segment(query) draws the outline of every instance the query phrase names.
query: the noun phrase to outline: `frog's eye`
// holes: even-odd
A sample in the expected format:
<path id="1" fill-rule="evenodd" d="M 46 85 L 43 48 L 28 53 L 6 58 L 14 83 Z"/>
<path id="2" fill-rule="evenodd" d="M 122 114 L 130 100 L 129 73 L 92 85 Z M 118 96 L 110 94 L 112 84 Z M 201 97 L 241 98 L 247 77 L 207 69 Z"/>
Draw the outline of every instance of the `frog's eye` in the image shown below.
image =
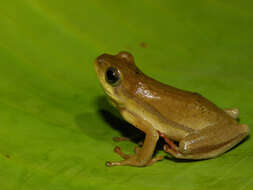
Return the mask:
<path id="1" fill-rule="evenodd" d="M 113 86 L 115 86 L 119 84 L 120 80 L 120 72 L 116 69 L 112 67 L 109 67 L 106 72 L 105 74 L 105 78 L 108 83 Z"/>

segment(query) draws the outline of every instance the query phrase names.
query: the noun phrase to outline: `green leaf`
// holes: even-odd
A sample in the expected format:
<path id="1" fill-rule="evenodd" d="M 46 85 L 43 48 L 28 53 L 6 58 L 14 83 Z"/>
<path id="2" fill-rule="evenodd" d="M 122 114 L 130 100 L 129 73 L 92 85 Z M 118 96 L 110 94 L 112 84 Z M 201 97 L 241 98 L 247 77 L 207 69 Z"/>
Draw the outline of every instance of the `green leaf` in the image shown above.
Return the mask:
<path id="1" fill-rule="evenodd" d="M 107 168 L 104 163 L 108 160 L 121 160 L 112 150 L 117 143 L 127 152 L 131 152 L 134 146 L 133 142 L 114 143 L 112 137 L 128 132 L 130 127 L 119 118 L 117 111 L 110 107 L 106 101 L 93 68 L 93 61 L 99 55 L 105 52 L 113 54 L 123 50 L 130 51 L 135 57 L 137 65 L 147 74 L 165 83 L 184 89 L 199 92 L 221 107 L 238 107 L 241 112 L 240 122 L 252 126 L 253 62 L 253 23 L 252 0 L 240 1 L 214 1 L 138 0 L 119 1 L 115 0 L 75 0 L 71 1 L 61 0 L 23 0 L 2 0 L 0 4 L 0 143 L 0 178 L 1 190 L 31 190 L 102 189 L 123 190 L 136 189 L 155 190 L 171 189 L 175 190 L 232 189 L 248 190 L 253 188 L 253 139 L 248 139 L 232 150 L 215 159 L 194 162 L 178 161 L 167 159 L 145 168 L 127 167 L 119 167 Z"/>

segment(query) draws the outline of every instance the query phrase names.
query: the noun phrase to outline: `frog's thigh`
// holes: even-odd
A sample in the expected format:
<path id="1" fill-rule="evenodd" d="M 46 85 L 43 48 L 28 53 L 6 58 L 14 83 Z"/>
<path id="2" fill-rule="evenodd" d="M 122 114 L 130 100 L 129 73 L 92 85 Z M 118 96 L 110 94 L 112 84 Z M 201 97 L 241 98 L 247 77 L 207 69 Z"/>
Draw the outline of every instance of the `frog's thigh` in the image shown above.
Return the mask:
<path id="1" fill-rule="evenodd" d="M 205 159 L 214 157 L 219 155 L 223 153 L 231 148 L 238 143 L 243 139 L 249 134 L 249 129 L 247 125 L 242 125 L 226 126 L 214 125 L 216 126 L 211 126 L 201 130 L 197 133 L 186 136 L 182 141 L 180 141 L 179 147 L 180 153 L 177 157 L 188 159 Z"/>
<path id="2" fill-rule="evenodd" d="M 240 109 L 234 108 L 230 108 L 228 109 L 224 109 L 225 112 L 233 118 L 236 119 L 238 118 L 240 113 L 239 110 Z"/>

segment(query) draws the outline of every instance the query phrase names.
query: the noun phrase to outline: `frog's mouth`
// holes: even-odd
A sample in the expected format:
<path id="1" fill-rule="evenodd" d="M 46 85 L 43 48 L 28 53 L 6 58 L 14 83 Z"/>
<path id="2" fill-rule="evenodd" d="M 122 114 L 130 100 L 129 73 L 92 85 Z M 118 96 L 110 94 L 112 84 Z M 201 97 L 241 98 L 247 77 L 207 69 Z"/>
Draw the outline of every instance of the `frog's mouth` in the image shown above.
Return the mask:
<path id="1" fill-rule="evenodd" d="M 113 99 L 113 95 L 108 91 L 109 90 L 103 89 L 106 95 L 112 99 Z"/>

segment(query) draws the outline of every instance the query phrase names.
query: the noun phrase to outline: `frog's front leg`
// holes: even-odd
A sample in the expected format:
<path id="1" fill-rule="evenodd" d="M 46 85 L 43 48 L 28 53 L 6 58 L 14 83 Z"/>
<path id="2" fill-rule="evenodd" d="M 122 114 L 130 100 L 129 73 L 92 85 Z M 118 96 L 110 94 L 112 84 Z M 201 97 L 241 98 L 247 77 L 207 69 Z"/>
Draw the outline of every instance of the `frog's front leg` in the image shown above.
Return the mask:
<path id="1" fill-rule="evenodd" d="M 163 157 L 152 158 L 157 142 L 159 138 L 158 132 L 149 124 L 146 122 L 142 120 L 136 119 L 137 116 L 133 116 L 132 114 L 128 112 L 124 112 L 122 115 L 128 118 L 128 120 L 133 121 L 130 123 L 132 123 L 139 129 L 145 133 L 145 139 L 142 148 L 136 148 L 136 154 L 132 155 L 128 155 L 123 153 L 119 147 L 115 147 L 114 151 L 120 155 L 124 160 L 116 162 L 107 162 L 106 165 L 109 166 L 121 166 L 125 165 L 138 166 L 147 166 L 152 164 L 156 161 L 162 159 Z"/>
<path id="2" fill-rule="evenodd" d="M 156 145 L 157 142 L 159 137 L 157 132 L 154 130 L 146 130 L 146 134 L 143 147 L 141 149 L 137 149 L 136 154 L 132 155 L 128 155 L 123 153 L 119 147 L 117 147 L 113 150 L 117 153 L 122 157 L 126 159 L 118 162 L 107 162 L 106 166 L 118 166 L 122 165 L 141 166 L 145 166 L 150 165 L 150 163 L 152 160 L 152 156 L 154 152 Z"/>

